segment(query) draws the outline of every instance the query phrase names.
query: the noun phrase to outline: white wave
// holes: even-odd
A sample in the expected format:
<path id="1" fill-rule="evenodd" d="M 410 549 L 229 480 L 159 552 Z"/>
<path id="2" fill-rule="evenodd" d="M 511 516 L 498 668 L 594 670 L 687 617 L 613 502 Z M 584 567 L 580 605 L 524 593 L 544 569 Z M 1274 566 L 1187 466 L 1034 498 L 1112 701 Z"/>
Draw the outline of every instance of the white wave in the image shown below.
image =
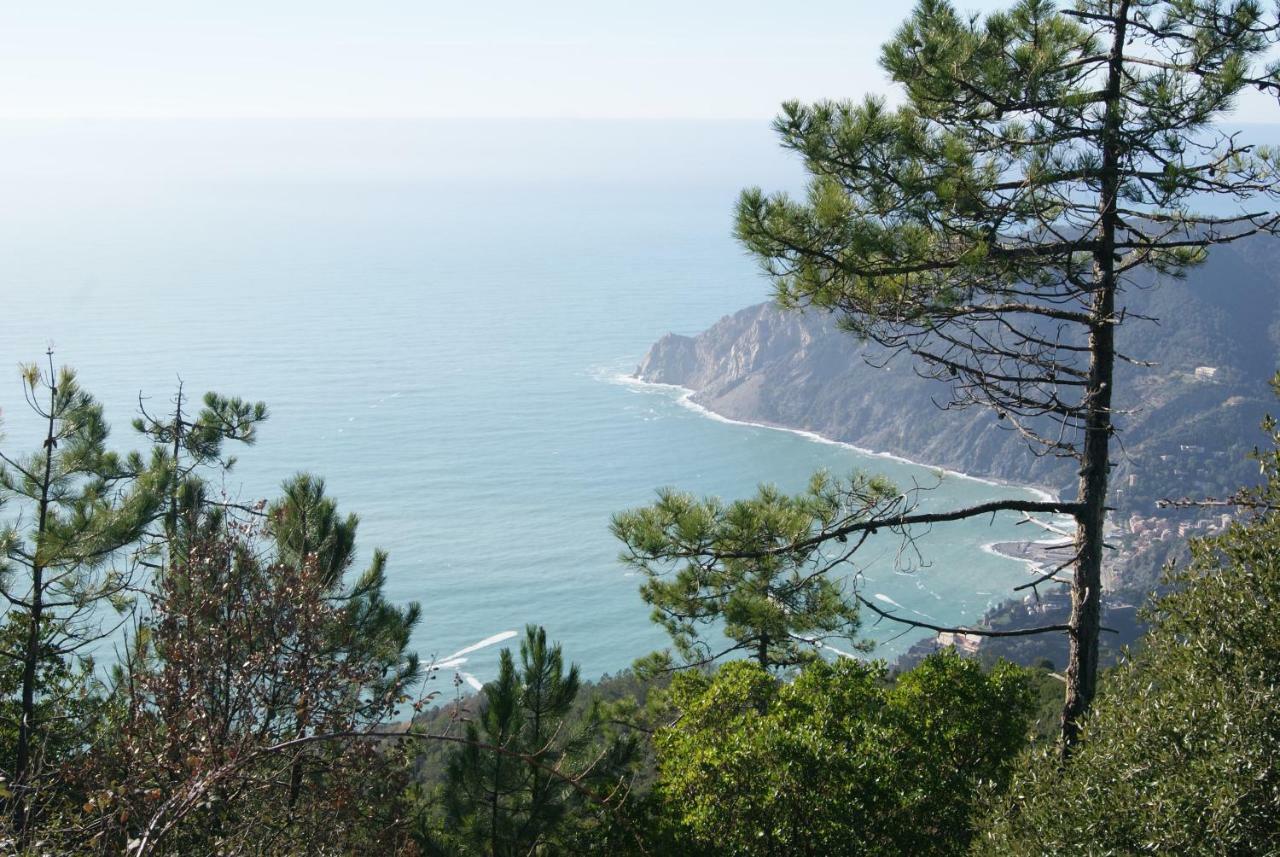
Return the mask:
<path id="1" fill-rule="evenodd" d="M 858 660 L 858 656 L 854 654 L 825 643 L 821 643 L 822 647 L 835 653 L 837 656 L 849 659 Z"/>
<path id="2" fill-rule="evenodd" d="M 478 691 L 483 690 L 483 683 L 472 674 L 464 672 L 460 672 L 457 674 L 474 689 Z"/>
<path id="3" fill-rule="evenodd" d="M 897 602 L 888 596 L 882 593 L 875 593 L 873 598 L 889 604 L 900 609 L 907 609 Z"/>
<path id="4" fill-rule="evenodd" d="M 446 662 L 451 661 L 459 657 L 517 636 L 517 632 L 513 630 L 509 630 L 495 634 L 460 650 L 454 653 L 445 659 Z"/>
<path id="5" fill-rule="evenodd" d="M 649 388 L 653 391 L 681 391 L 676 403 L 703 416 L 722 423 L 760 428 L 789 433 L 816 442 L 845 448 L 867 456 L 881 458 L 933 470 L 949 476 L 995 487 L 1011 487 L 1029 492 L 1042 501 L 1051 502 L 1057 499 L 1053 493 L 1040 487 L 976 476 L 960 471 L 918 461 L 891 453 L 874 450 L 826 437 L 816 432 L 754 421 L 734 419 L 722 415 L 692 400 L 695 391 L 681 385 L 645 381 L 624 373 L 600 374 L 601 379 L 611 383 L 634 388 L 639 391 Z"/>
<path id="6" fill-rule="evenodd" d="M 1041 560 L 1031 557 L 1014 556 L 1000 551 L 996 546 L 1003 544 L 1051 545 L 1062 543 L 1062 538 L 1057 539 L 1035 540 L 1028 540 L 1006 539 L 983 543 L 979 548 L 985 553 L 1008 560 L 1021 562 L 1032 567 L 1038 567 L 1042 564 Z"/>

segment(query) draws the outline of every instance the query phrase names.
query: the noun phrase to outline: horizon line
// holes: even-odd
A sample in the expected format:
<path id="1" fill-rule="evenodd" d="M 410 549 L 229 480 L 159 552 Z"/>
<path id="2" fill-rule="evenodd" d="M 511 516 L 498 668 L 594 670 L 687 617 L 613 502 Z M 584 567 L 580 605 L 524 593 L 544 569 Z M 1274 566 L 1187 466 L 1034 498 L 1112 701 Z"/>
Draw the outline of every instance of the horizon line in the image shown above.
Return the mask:
<path id="1" fill-rule="evenodd" d="M 766 116 L 700 116 L 680 115 L 662 116 L 640 115 L 593 116 L 520 114 L 502 115 L 384 115 L 370 114 L 348 115 L 300 114 L 295 115 L 175 114 L 158 115 L 132 114 L 0 115 L 0 122 L 11 123 L 106 122 L 399 122 L 484 122 L 683 123 L 770 123 L 777 117 L 777 113 Z M 1225 121 L 1212 124 L 1234 127 L 1271 126 L 1280 125 L 1280 117 L 1275 121 Z"/>
<path id="2" fill-rule="evenodd" d="M 683 115 L 661 116 L 634 115 L 598 116 L 554 115 L 431 115 L 380 115 L 374 114 L 348 115 L 300 114 L 296 115 L 174 114 L 158 115 L 136 114 L 107 115 L 102 114 L 69 114 L 65 115 L 0 115 L 0 121 L 13 122 L 66 121 L 541 121 L 582 122 L 603 121 L 632 122 L 747 122 L 772 121 L 776 115 L 764 116 L 697 116 Z"/>

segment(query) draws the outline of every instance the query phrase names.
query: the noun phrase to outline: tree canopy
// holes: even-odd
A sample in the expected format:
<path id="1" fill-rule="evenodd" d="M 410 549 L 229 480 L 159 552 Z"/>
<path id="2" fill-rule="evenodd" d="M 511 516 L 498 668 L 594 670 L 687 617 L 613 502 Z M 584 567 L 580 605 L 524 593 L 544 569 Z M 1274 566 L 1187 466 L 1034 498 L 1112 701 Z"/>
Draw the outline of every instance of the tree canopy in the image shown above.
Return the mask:
<path id="1" fill-rule="evenodd" d="M 785 147 L 801 156 L 811 179 L 804 199 L 747 189 L 738 203 L 736 233 L 772 277 L 783 305 L 834 311 L 850 331 L 910 356 L 919 371 L 946 384 L 952 406 L 989 406 L 1004 425 L 1021 433 L 1037 453 L 1076 459 L 1081 473 L 1077 497 L 1052 509 L 1076 518 L 1071 557 L 1058 570 L 1073 572 L 1064 748 L 1095 694 L 1110 450 L 1122 421 L 1112 408 L 1116 360 L 1142 360 L 1116 350 L 1116 328 L 1140 320 L 1125 313 L 1124 294 L 1142 271 L 1176 276 L 1217 244 L 1277 232 L 1278 215 L 1252 200 L 1274 201 L 1279 190 L 1276 153 L 1220 126 L 1246 92 L 1280 93 L 1280 74 L 1267 55 L 1279 32 L 1275 12 L 1249 0 L 1081 0 L 1065 8 L 1050 0 L 1023 0 L 985 17 L 960 15 L 947 0 L 922 0 L 881 53 L 881 64 L 905 97 L 895 108 L 880 98 L 785 105 L 775 125 Z"/>
<path id="2" fill-rule="evenodd" d="M 653 619 L 667 630 L 686 665 L 703 665 L 738 651 L 755 658 L 762 668 L 785 668 L 815 659 L 828 640 L 853 642 L 859 623 L 857 603 L 852 598 L 852 582 L 833 579 L 828 573 L 851 554 L 852 548 L 825 553 L 818 541 L 798 546 L 817 531 L 892 503 L 898 492 L 887 480 L 859 475 L 845 481 L 820 473 L 813 477 L 806 492 L 790 496 L 771 486 L 762 486 L 755 497 L 726 504 L 714 498 L 698 499 L 678 491 L 661 491 L 654 505 L 616 515 L 611 529 L 626 546 L 622 560 L 646 574 L 640 594 L 653 609 Z M 727 646 L 717 642 L 718 631 L 727 639 Z"/>
<path id="3" fill-rule="evenodd" d="M 948 651 L 931 657 L 890 684 L 882 666 L 847 659 L 809 664 L 791 683 L 781 684 L 753 662 L 726 663 L 713 677 L 683 673 L 673 683 L 671 701 L 681 716 L 655 736 L 660 776 L 658 795 L 677 828 L 705 853 L 719 855 L 940 855 L 962 852 L 971 838 L 982 796 L 1002 786 L 1026 737 L 1033 707 L 1030 686 L 1022 671 L 1005 663 L 988 674 L 977 664 Z"/>

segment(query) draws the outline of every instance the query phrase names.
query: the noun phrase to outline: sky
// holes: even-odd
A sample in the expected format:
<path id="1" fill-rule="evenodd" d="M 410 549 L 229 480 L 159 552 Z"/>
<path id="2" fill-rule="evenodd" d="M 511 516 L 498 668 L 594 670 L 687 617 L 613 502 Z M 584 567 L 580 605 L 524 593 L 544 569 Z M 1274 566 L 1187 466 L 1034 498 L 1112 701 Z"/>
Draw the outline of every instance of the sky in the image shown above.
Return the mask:
<path id="1" fill-rule="evenodd" d="M 648 0 L 642 4 L 600 0 L 489 0 L 482 2 L 419 0 L 231 0 L 197 3 L 185 0 L 15 0 L 0 5 L 0 118 L 496 117 L 757 119 L 771 117 L 786 98 L 853 97 L 889 89 L 877 64 L 878 49 L 910 10 L 901 0 Z M 956 5 L 976 12 L 1004 6 L 999 0 L 971 0 Z"/>

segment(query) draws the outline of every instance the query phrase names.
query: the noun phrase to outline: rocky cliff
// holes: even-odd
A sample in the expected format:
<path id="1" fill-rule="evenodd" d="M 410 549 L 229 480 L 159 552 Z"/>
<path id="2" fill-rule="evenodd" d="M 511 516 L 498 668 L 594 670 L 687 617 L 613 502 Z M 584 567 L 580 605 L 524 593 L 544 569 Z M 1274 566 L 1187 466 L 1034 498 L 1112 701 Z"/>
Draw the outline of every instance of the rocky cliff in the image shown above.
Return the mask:
<path id="1" fill-rule="evenodd" d="M 829 315 L 781 310 L 765 303 L 732 314 L 693 338 L 669 334 L 654 344 L 635 373 L 639 379 L 691 388 L 695 402 L 726 417 L 814 431 L 830 438 L 948 468 L 1074 493 L 1074 462 L 1032 454 L 1020 436 L 985 409 L 945 410 L 949 391 L 937 381 L 917 376 L 909 354 L 893 357 L 840 331 Z M 1128 317 L 1118 336 L 1121 351 L 1156 366 L 1121 365 L 1116 379 L 1122 442 L 1116 446 L 1113 484 L 1121 508 L 1144 509 L 1161 496 L 1227 493 L 1257 472 L 1243 457 L 1261 438 L 1257 425 L 1274 402 L 1266 384 L 1277 368 L 1277 344 L 1280 340 L 1280 240 L 1258 240 L 1221 248 L 1183 280 L 1136 282 L 1123 296 Z"/>

